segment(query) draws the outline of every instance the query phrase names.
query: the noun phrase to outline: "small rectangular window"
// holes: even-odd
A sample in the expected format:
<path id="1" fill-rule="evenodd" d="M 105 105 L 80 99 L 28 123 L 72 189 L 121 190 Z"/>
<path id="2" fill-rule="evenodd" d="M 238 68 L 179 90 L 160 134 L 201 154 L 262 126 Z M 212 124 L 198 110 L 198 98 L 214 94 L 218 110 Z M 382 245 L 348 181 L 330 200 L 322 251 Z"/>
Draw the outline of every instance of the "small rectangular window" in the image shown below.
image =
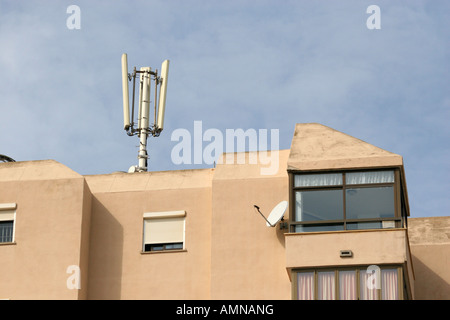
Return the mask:
<path id="1" fill-rule="evenodd" d="M 342 185 L 342 173 L 332 174 L 313 174 L 297 175 L 295 176 L 294 187 L 302 187 L 331 186 Z"/>
<path id="2" fill-rule="evenodd" d="M 346 225 L 346 229 L 349 230 L 357 230 L 376 229 L 381 229 L 382 227 L 382 223 L 380 222 L 353 222 L 351 223 L 347 223 Z"/>
<path id="3" fill-rule="evenodd" d="M 14 225 L 13 221 L 0 221 L 0 243 L 14 242 L 13 241 L 13 225 Z"/>
<path id="4" fill-rule="evenodd" d="M 180 243 L 176 243 L 156 244 L 145 244 L 144 249 L 145 252 L 154 251 L 174 250 L 179 250 L 183 249 L 183 243 L 181 242 Z"/>
<path id="5" fill-rule="evenodd" d="M 332 224 L 329 223 L 325 224 L 313 224 L 295 225 L 294 232 L 302 233 L 305 232 L 320 232 L 335 231 L 339 231 L 344 230 L 344 226 L 343 223 L 338 223 Z"/>
<path id="6" fill-rule="evenodd" d="M 172 211 L 170 212 L 153 212 L 144 214 L 143 239 L 143 252 L 176 250 L 180 250 L 184 249 L 185 227 L 185 211 Z"/>
<path id="7" fill-rule="evenodd" d="M 14 231 L 15 215 L 16 203 L 8 203 L 6 204 L 0 204 L 0 243 L 10 243 L 14 241 Z"/>
<path id="8" fill-rule="evenodd" d="M 387 171 L 380 171 L 358 172 L 350 172 L 346 173 L 346 184 L 350 185 L 355 184 L 363 184 L 386 183 L 394 183 L 394 171 L 391 170 Z"/>

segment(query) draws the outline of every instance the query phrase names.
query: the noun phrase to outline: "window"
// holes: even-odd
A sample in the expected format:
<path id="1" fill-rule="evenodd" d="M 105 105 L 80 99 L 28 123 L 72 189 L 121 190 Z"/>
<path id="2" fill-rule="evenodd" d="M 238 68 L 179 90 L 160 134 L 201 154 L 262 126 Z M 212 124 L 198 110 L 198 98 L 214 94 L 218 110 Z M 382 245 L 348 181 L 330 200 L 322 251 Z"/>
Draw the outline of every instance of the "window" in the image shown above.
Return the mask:
<path id="1" fill-rule="evenodd" d="M 291 232 L 326 231 L 369 229 L 391 228 L 396 226 L 395 221 L 401 221 L 400 213 L 396 213 L 395 182 L 395 170 L 378 170 L 375 171 L 331 173 L 309 174 L 294 174 L 292 190 L 292 197 L 295 202 L 291 222 Z"/>
<path id="2" fill-rule="evenodd" d="M 402 288 L 401 281 L 401 276 L 402 268 L 395 266 L 366 266 L 362 267 L 329 269 L 304 270 L 293 270 L 293 298 L 300 300 L 395 300 L 404 299 L 398 288 Z"/>
<path id="3" fill-rule="evenodd" d="M 5 204 L 0 204 L 0 243 L 10 243 L 14 242 L 14 225 L 15 219 L 16 203 L 7 203 Z"/>
<path id="4" fill-rule="evenodd" d="M 143 233 L 143 252 L 156 252 L 176 250 L 184 250 L 185 226 L 185 211 L 171 211 L 169 212 L 153 212 L 144 214 Z"/>

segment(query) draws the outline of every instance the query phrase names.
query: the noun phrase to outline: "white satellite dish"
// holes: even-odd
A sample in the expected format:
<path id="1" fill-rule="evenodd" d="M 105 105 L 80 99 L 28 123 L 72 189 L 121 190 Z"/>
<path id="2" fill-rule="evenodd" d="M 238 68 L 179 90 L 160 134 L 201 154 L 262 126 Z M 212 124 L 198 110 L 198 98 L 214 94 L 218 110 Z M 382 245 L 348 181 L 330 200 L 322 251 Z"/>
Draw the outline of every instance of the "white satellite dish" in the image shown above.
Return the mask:
<path id="1" fill-rule="evenodd" d="M 288 201 L 283 201 L 273 208 L 267 219 L 266 225 L 272 227 L 274 227 L 283 217 L 285 212 L 286 212 L 288 205 Z"/>
<path id="2" fill-rule="evenodd" d="M 281 220 L 282 220 L 285 213 L 288 207 L 288 201 L 282 201 L 274 207 L 271 212 L 267 218 L 259 211 L 259 207 L 255 205 L 254 206 L 265 220 L 266 222 L 266 226 L 271 227 L 275 227 L 276 224 Z"/>

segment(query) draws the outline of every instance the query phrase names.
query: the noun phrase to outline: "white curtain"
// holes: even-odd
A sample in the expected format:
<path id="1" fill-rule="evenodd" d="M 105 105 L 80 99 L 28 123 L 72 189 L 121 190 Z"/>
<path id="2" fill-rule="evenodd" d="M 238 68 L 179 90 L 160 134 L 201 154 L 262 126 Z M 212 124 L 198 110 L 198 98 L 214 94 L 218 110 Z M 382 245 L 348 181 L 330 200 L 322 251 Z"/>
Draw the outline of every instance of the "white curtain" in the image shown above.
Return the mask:
<path id="1" fill-rule="evenodd" d="M 313 300 L 314 298 L 314 272 L 300 272 L 298 273 L 297 274 L 297 299 L 300 300 Z"/>
<path id="2" fill-rule="evenodd" d="M 334 300 L 336 297 L 335 292 L 335 273 L 336 272 L 333 271 L 329 272 L 318 272 L 318 299 L 321 300 Z"/>
<path id="3" fill-rule="evenodd" d="M 315 174 L 299 175 L 295 175 L 294 182 L 294 187 L 323 186 L 342 185 L 342 173 L 337 174 Z"/>
<path id="4" fill-rule="evenodd" d="M 394 183 L 394 171 L 374 171 L 372 172 L 352 172 L 346 173 L 346 184 L 362 184 L 383 183 Z"/>
<path id="5" fill-rule="evenodd" d="M 356 271 L 350 270 L 352 271 L 339 271 L 339 296 L 340 300 L 356 300 L 357 298 L 356 281 Z"/>
<path id="6" fill-rule="evenodd" d="M 362 270 L 360 272 L 360 299 L 363 300 L 378 300 L 377 291 L 377 289 L 375 285 L 369 287 L 368 284 L 367 286 L 369 280 L 370 281 L 373 279 L 369 278 L 373 275 L 370 273 L 368 273 Z"/>
<path id="7" fill-rule="evenodd" d="M 295 221 L 303 221 L 303 214 L 302 216 L 303 211 L 302 198 L 302 193 L 297 191 L 295 194 L 295 205 L 296 203 L 295 212 Z"/>
<path id="8" fill-rule="evenodd" d="M 398 274 L 397 269 L 382 269 L 381 273 L 382 287 L 382 299 L 385 300 L 398 300 Z"/>

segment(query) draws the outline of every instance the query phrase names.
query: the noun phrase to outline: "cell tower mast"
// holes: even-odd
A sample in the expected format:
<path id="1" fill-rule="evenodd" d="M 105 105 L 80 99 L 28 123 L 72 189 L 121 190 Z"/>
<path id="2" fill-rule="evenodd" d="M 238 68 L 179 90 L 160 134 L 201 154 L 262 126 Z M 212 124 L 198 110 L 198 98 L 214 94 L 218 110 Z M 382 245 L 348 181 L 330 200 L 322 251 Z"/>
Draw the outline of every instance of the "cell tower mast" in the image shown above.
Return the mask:
<path id="1" fill-rule="evenodd" d="M 138 165 L 129 167 L 128 172 L 142 172 L 148 170 L 147 159 L 148 161 L 147 144 L 147 140 L 149 136 L 158 137 L 163 129 L 168 78 L 169 60 L 165 60 L 162 64 L 161 69 L 161 75 L 158 75 L 158 70 L 152 71 L 150 67 L 141 67 L 139 71 L 134 67 L 132 74 L 128 73 L 128 68 L 127 55 L 125 52 L 122 56 L 122 77 L 123 99 L 124 128 L 129 136 L 138 135 L 140 139 L 140 143 L 138 157 Z M 154 108 L 154 122 L 150 127 L 150 105 L 151 83 L 153 80 L 155 85 Z M 139 74 L 139 96 L 138 107 L 137 126 L 134 121 L 134 115 L 136 80 Z M 131 117 L 130 115 L 129 92 L 129 81 L 133 81 L 132 92 Z"/>

